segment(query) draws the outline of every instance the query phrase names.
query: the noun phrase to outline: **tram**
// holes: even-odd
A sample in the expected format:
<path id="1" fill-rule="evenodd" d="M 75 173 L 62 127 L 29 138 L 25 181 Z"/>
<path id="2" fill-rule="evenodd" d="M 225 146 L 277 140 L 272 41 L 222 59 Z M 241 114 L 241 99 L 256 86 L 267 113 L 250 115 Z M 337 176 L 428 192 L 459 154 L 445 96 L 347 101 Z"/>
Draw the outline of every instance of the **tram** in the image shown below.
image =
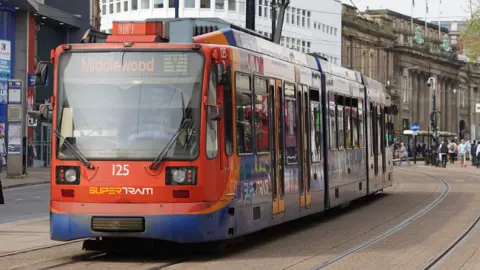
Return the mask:
<path id="1" fill-rule="evenodd" d="M 302 217 L 325 211 L 375 193 L 392 185 L 393 178 L 386 125 L 391 116 L 391 102 L 382 84 L 357 72 L 340 67 L 314 56 L 291 50 L 239 29 L 228 28 L 192 36 L 192 43 L 177 43 L 171 34 L 173 22 L 148 21 L 144 22 L 114 22 L 113 33 L 102 43 L 63 44 L 51 52 L 51 62 L 40 62 L 37 67 L 36 84 L 45 85 L 49 72 L 53 73 L 54 94 L 48 107 L 41 108 L 52 111 L 52 156 L 50 218 L 51 240 L 98 239 L 146 238 L 182 243 L 195 243 L 231 239 Z"/>

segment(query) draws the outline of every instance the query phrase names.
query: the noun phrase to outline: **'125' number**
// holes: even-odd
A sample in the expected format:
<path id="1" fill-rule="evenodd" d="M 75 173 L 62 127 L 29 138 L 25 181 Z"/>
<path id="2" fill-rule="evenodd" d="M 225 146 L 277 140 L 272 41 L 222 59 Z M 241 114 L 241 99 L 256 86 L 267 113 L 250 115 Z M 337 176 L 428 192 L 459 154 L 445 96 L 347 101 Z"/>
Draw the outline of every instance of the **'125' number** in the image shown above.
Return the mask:
<path id="1" fill-rule="evenodd" d="M 112 164 L 112 175 L 117 176 L 128 176 L 129 174 L 129 168 L 128 170 L 129 165 Z"/>

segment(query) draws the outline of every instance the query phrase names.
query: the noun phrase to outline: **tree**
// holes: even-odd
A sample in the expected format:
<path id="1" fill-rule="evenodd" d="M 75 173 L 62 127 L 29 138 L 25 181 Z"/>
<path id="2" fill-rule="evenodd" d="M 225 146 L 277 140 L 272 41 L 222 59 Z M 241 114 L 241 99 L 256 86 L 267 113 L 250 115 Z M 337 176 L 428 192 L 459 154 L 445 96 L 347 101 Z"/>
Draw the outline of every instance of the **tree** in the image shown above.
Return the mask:
<path id="1" fill-rule="evenodd" d="M 475 6 L 471 5 L 471 15 L 470 19 L 465 22 L 465 25 L 460 34 L 460 42 L 464 50 L 464 52 L 470 61 L 475 62 L 480 56 L 480 2 L 479 0 Z"/>

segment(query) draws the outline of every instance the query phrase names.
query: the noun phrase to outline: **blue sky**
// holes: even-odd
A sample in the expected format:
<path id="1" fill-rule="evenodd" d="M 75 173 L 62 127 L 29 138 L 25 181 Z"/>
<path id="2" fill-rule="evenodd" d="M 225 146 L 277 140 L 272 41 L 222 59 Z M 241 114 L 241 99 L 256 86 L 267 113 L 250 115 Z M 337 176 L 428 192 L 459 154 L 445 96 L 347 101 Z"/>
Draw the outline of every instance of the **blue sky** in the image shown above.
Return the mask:
<path id="1" fill-rule="evenodd" d="M 468 17 L 470 13 L 469 4 L 469 0 L 415 0 L 414 17 L 422 19 L 425 19 L 426 7 L 426 1 L 428 1 L 428 21 L 434 20 L 437 21 L 441 10 L 442 13 L 441 20 L 460 20 L 463 18 Z M 412 0 L 352 0 L 360 10 L 365 10 L 367 6 L 371 9 L 387 8 L 406 15 L 410 16 L 411 12 Z M 350 0 L 343 0 L 344 3 L 352 5 L 351 4 Z M 442 1 L 439 11 L 439 2 Z M 477 0 L 471 0 L 474 2 Z"/>

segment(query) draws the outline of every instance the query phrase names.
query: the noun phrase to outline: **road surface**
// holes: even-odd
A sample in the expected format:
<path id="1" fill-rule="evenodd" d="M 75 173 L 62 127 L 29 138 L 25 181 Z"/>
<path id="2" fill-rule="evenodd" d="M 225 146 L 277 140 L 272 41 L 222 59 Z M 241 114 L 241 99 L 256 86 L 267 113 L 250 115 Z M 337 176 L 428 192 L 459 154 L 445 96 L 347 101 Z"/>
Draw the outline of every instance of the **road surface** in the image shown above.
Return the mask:
<path id="1" fill-rule="evenodd" d="M 49 216 L 49 205 L 50 187 L 47 183 L 42 185 L 30 186 L 10 189 L 4 190 L 5 204 L 0 206 L 0 224 L 9 222 L 13 222 L 28 219 Z"/>

